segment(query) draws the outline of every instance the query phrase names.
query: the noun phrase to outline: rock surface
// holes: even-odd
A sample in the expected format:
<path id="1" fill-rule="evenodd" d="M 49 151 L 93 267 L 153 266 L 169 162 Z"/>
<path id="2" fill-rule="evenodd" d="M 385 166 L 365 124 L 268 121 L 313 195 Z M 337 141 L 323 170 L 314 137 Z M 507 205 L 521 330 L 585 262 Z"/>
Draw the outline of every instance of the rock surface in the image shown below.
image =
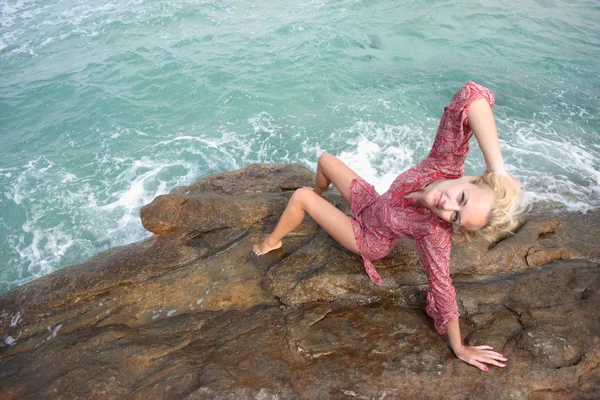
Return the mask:
<path id="1" fill-rule="evenodd" d="M 392 254 L 376 263 L 385 285 L 379 288 L 370 282 L 358 258 L 339 246 L 309 219 L 284 240 L 283 248 L 257 259 L 250 250 L 274 225 L 295 188 L 312 185 L 314 174 L 301 166 L 252 165 L 241 170 L 210 176 L 188 187 L 176 188 L 170 195 L 160 196 L 141 210 L 142 225 L 156 235 L 142 242 L 108 250 L 82 264 L 74 265 L 17 288 L 0 297 L 0 391 L 2 399 L 392 399 L 401 398 L 600 399 L 600 245 L 600 213 L 549 215 L 531 213 L 516 234 L 490 245 L 480 242 L 454 246 L 452 271 L 462 318 L 461 327 L 466 344 L 489 344 L 509 358 L 506 368 L 482 372 L 458 360 L 423 311 L 427 281 L 410 240 L 401 241 Z M 331 189 L 324 196 L 342 210 L 349 211 L 338 193 Z"/>

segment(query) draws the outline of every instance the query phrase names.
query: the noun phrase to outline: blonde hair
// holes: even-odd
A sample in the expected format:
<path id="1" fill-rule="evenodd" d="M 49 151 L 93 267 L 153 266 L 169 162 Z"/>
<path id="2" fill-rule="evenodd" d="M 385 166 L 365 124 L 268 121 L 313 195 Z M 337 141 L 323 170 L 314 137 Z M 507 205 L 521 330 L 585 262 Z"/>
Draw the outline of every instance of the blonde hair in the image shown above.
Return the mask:
<path id="1" fill-rule="evenodd" d="M 497 240 L 500 236 L 510 234 L 519 224 L 520 218 L 529 210 L 521 205 L 522 193 L 520 189 L 506 178 L 490 172 L 485 171 L 482 175 L 474 179 L 472 183 L 482 188 L 491 190 L 494 197 L 494 203 L 492 209 L 489 214 L 487 222 L 482 228 L 474 229 L 459 227 L 455 230 L 455 240 L 459 242 L 466 242 L 472 240 L 475 236 L 480 236 L 489 242 Z"/>

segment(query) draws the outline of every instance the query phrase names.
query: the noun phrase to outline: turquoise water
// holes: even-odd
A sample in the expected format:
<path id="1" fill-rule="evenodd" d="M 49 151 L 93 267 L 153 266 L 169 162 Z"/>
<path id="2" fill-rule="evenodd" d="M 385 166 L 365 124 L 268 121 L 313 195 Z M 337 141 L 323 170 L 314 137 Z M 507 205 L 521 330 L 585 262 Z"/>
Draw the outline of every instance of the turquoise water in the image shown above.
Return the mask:
<path id="1" fill-rule="evenodd" d="M 142 1 L 2 1 L 0 8 L 0 293 L 70 264 L 80 262 L 106 248 L 147 238 L 138 217 L 140 207 L 158 195 L 212 173 L 238 168 L 253 162 L 301 163 L 313 168 L 322 150 L 336 154 L 383 192 L 396 175 L 426 155 L 443 109 L 456 89 L 470 79 L 492 88 L 498 98 L 495 111 L 503 150 L 509 170 L 521 179 L 531 201 L 550 201 L 558 208 L 586 211 L 600 207 L 600 78 L 600 7 L 596 1 L 452 1 L 365 1 Z M 467 171 L 475 175 L 483 168 L 482 158 L 475 149 L 470 155 Z"/>

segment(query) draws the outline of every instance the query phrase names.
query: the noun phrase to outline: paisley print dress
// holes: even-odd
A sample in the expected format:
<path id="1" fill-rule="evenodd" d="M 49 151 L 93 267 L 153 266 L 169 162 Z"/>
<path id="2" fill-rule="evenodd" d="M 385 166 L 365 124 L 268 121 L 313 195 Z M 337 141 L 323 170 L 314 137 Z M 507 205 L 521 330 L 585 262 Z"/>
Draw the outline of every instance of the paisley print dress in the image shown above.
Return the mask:
<path id="1" fill-rule="evenodd" d="M 427 276 L 430 288 L 428 292 L 426 311 L 429 316 L 433 318 L 436 330 L 442 335 L 446 334 L 446 324 L 459 318 L 459 313 L 449 268 L 453 228 L 451 224 L 442 220 L 429 209 L 404 196 L 412 192 L 420 190 L 436 180 L 459 178 L 464 172 L 464 164 L 469 148 L 469 140 L 472 134 L 468 121 L 468 107 L 474 101 L 483 98 L 493 107 L 495 100 L 491 91 L 473 82 L 469 82 L 454 95 L 450 103 L 444 110 L 431 151 L 425 160 L 398 176 L 385 194 L 379 195 L 372 186 L 362 179 L 354 179 L 350 185 L 350 195 L 351 219 L 355 237 L 367 274 L 376 285 L 382 286 L 382 280 L 371 261 L 388 255 L 401 237 L 414 238 L 419 257 Z"/>

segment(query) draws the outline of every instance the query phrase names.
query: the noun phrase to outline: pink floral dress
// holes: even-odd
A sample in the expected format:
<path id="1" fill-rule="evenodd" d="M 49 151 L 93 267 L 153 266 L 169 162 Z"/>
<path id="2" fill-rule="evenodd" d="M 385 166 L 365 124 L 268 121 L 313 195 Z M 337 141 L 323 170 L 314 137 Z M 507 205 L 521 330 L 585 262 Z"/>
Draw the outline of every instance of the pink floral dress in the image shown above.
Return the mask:
<path id="1" fill-rule="evenodd" d="M 403 197 L 408 194 L 423 189 L 435 180 L 459 178 L 464 172 L 464 164 L 469 148 L 469 142 L 472 132 L 469 126 L 467 110 L 470 104 L 476 100 L 485 98 L 492 108 L 495 100 L 492 91 L 470 81 L 458 91 L 445 109 L 439 125 L 433 146 L 427 158 L 412 168 L 399 175 L 385 194 L 379 195 L 372 186 L 360 178 L 352 180 L 350 187 L 351 219 L 355 237 L 367 274 L 376 285 L 382 286 L 382 280 L 371 261 L 385 256 L 390 253 L 400 238 L 406 237 L 415 238 L 417 251 L 427 276 L 429 285 L 432 291 L 428 291 L 426 313 L 433 318 L 436 330 L 442 335 L 446 334 L 446 324 L 459 318 L 459 313 L 449 268 L 453 228 L 451 224 L 442 220 L 429 209 L 418 204 L 412 199 Z"/>

